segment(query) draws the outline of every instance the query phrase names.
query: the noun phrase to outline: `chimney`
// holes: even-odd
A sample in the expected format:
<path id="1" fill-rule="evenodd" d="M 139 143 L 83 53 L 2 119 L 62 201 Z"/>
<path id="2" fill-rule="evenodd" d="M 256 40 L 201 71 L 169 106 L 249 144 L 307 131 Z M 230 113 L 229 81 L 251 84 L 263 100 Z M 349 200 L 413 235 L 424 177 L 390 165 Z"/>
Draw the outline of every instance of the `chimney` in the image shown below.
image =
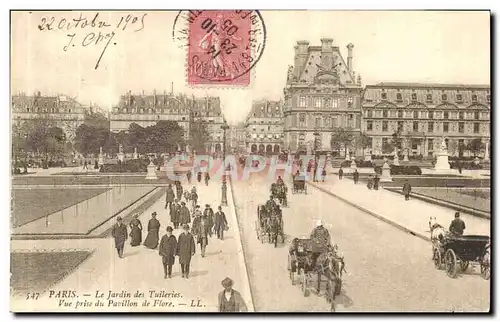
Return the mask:
<path id="1" fill-rule="evenodd" d="M 333 52 L 333 39 L 331 38 L 322 38 L 321 40 L 322 52 Z"/>
<path id="2" fill-rule="evenodd" d="M 296 51 L 295 66 L 295 76 L 298 78 L 304 69 L 308 56 L 309 41 L 303 40 L 299 40 L 301 41 L 297 41 Z"/>
<path id="3" fill-rule="evenodd" d="M 354 45 L 351 43 L 350 42 L 347 46 L 348 51 L 347 62 L 347 68 L 350 73 L 354 72 L 353 71 L 352 69 L 353 69 L 352 61 L 353 59 L 353 51 Z"/>

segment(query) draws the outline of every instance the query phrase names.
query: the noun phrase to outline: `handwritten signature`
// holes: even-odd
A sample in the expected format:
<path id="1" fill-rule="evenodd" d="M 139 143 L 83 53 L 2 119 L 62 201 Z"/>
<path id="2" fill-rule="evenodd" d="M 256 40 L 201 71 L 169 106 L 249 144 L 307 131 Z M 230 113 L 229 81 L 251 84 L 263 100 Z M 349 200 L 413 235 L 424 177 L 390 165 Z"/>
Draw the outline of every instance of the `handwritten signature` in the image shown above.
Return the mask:
<path id="1" fill-rule="evenodd" d="M 100 13 L 95 13 L 91 19 L 84 17 L 82 12 L 79 17 L 71 19 L 50 17 L 42 17 L 40 23 L 37 27 L 41 32 L 62 31 L 68 31 L 67 35 L 68 41 L 62 49 L 67 52 L 69 48 L 74 47 L 79 43 L 82 47 L 97 46 L 103 43 L 105 44 L 97 61 L 94 69 L 98 69 L 100 63 L 104 54 L 110 43 L 117 44 L 113 39 L 118 32 L 124 32 L 128 30 L 132 30 L 137 33 L 145 28 L 145 19 L 147 12 L 137 16 L 129 14 L 122 15 L 117 23 L 113 24 L 100 17 Z M 79 30 L 88 30 L 93 29 L 92 31 L 87 32 L 82 39 L 77 36 Z"/>

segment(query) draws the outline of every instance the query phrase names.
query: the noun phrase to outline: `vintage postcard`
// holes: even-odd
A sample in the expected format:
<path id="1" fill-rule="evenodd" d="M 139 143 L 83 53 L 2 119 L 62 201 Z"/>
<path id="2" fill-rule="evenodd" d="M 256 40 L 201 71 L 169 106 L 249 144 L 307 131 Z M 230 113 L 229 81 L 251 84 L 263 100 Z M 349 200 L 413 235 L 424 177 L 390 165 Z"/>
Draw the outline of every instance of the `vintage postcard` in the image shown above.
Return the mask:
<path id="1" fill-rule="evenodd" d="M 12 312 L 489 312 L 491 308 L 490 224 L 491 210 L 491 156 L 490 11 L 315 11 L 201 10 L 173 11 L 11 11 L 11 203 L 10 248 L 10 308 Z"/>

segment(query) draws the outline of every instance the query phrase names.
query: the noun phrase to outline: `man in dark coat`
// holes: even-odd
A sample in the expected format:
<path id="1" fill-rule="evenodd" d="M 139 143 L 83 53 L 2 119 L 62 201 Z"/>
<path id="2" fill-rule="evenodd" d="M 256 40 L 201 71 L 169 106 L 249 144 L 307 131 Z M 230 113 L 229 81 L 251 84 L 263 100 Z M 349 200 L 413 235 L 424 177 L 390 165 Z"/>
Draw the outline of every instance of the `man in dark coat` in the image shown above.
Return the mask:
<path id="1" fill-rule="evenodd" d="M 127 229 L 125 224 L 123 224 L 122 219 L 121 217 L 117 217 L 117 223 L 113 226 L 112 231 L 112 237 L 114 237 L 115 243 L 115 247 L 116 247 L 119 258 L 123 258 L 123 253 L 125 241 L 127 240 L 128 236 L 128 234 Z"/>
<path id="2" fill-rule="evenodd" d="M 378 190 L 379 186 L 380 179 L 378 175 L 379 174 L 376 174 L 373 180 L 373 186 L 374 190 Z"/>
<path id="3" fill-rule="evenodd" d="M 176 195 L 178 200 L 181 200 L 182 198 L 183 192 L 183 188 L 180 181 L 176 181 L 176 186 L 175 184 L 176 190 Z"/>
<path id="4" fill-rule="evenodd" d="M 191 181 L 192 175 L 191 171 L 189 171 L 186 173 L 187 179 L 189 184 L 191 184 Z"/>
<path id="5" fill-rule="evenodd" d="M 189 233 L 189 225 L 185 224 L 183 227 L 183 232 L 179 235 L 176 254 L 179 256 L 179 261 L 181 266 L 182 278 L 189 278 L 190 266 L 191 257 L 195 255 L 195 242 L 192 234 Z"/>
<path id="6" fill-rule="evenodd" d="M 170 217 L 172 224 L 173 222 L 174 228 L 175 229 L 177 229 L 179 227 L 180 211 L 181 205 L 180 207 L 179 200 L 177 199 L 175 199 L 173 204 L 171 208 Z"/>
<path id="7" fill-rule="evenodd" d="M 208 186 L 209 180 L 210 180 L 210 176 L 208 172 L 206 172 L 205 174 L 205 178 L 204 176 L 206 186 Z"/>
<path id="8" fill-rule="evenodd" d="M 338 173 L 339 179 L 340 180 L 342 180 L 343 176 L 343 170 L 341 166 Z"/>
<path id="9" fill-rule="evenodd" d="M 191 218 L 189 210 L 186 206 L 186 203 L 182 201 L 181 206 L 179 212 L 179 223 L 182 225 L 187 224 L 191 222 Z"/>
<path id="10" fill-rule="evenodd" d="M 217 238 L 223 240 L 223 235 L 228 226 L 228 223 L 225 214 L 222 210 L 221 206 L 218 207 L 218 212 L 216 212 L 214 220 L 214 228 L 217 235 Z"/>
<path id="11" fill-rule="evenodd" d="M 330 245 L 331 247 L 331 237 L 329 232 L 323 225 L 322 220 L 316 220 L 316 226 L 311 233 L 310 237 L 312 246 L 312 267 L 315 267 L 316 261 L 320 254 L 325 252 Z"/>
<path id="12" fill-rule="evenodd" d="M 162 262 L 164 269 L 164 278 L 171 278 L 172 266 L 175 262 L 175 257 L 177 249 L 177 242 L 176 237 L 172 234 L 173 230 L 169 225 L 166 229 L 166 235 L 163 236 L 160 242 L 159 250 L 159 254 L 162 258 Z"/>
<path id="13" fill-rule="evenodd" d="M 203 215 L 207 217 L 208 231 L 209 236 L 212 237 L 213 232 L 214 220 L 214 213 L 212 209 L 209 204 L 206 204 L 206 207 L 204 211 Z"/>
<path id="14" fill-rule="evenodd" d="M 192 205 L 192 211 L 194 212 L 195 209 L 197 204 L 198 199 L 198 195 L 196 189 L 197 188 L 193 186 L 191 190 L 190 197 Z"/>
<path id="15" fill-rule="evenodd" d="M 359 173 L 357 169 L 356 168 L 353 174 L 353 178 L 354 184 L 357 184 L 359 179 Z"/>
<path id="16" fill-rule="evenodd" d="M 460 213 L 458 212 L 455 213 L 455 218 L 451 223 L 449 227 L 449 232 L 453 235 L 459 236 L 463 235 L 463 233 L 466 227 L 464 222 L 460 217 Z"/>
<path id="17" fill-rule="evenodd" d="M 196 236 L 196 240 L 199 245 L 200 243 L 201 252 L 201 256 L 205 258 L 205 253 L 206 247 L 208 244 L 208 217 L 203 215 L 200 214 L 202 213 L 196 213 L 195 217 L 193 220 L 192 230 L 191 230 L 193 235 Z"/>
<path id="18" fill-rule="evenodd" d="M 247 307 L 240 293 L 232 288 L 234 283 L 228 276 L 221 283 L 224 289 L 218 296 L 218 300 L 219 312 L 247 312 Z"/>
<path id="19" fill-rule="evenodd" d="M 172 204 L 175 198 L 175 194 L 172 188 L 172 186 L 173 185 L 169 184 L 166 190 L 166 199 L 165 208 L 166 210 L 168 206 L 171 213 L 171 210 Z"/>
<path id="20" fill-rule="evenodd" d="M 411 190 L 411 186 L 408 181 L 409 180 L 406 180 L 403 186 L 403 189 L 402 189 L 405 196 L 405 200 L 408 201 L 410 197 Z"/>
<path id="21" fill-rule="evenodd" d="M 145 246 L 151 249 L 155 249 L 158 245 L 159 237 L 160 222 L 156 219 L 158 213 L 154 212 L 152 214 L 152 219 L 149 220 L 148 225 L 148 233 L 144 243 Z"/>

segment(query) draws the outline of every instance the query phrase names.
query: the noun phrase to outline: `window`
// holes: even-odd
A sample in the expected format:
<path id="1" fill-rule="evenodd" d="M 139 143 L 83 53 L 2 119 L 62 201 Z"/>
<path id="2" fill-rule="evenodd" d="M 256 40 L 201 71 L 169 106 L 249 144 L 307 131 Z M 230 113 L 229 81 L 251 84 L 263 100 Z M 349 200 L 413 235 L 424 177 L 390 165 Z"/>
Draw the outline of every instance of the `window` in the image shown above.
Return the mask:
<path id="1" fill-rule="evenodd" d="M 428 94 L 427 93 L 426 98 L 427 103 L 432 103 L 432 94 Z"/>
<path id="2" fill-rule="evenodd" d="M 330 118 L 325 118 L 324 123 L 325 127 L 329 127 L 331 126 L 331 122 Z"/>
<path id="3" fill-rule="evenodd" d="M 403 111 L 402 110 L 398 110 L 398 118 L 403 118 Z"/>
<path id="4" fill-rule="evenodd" d="M 388 111 L 387 110 L 383 110 L 383 118 L 387 118 L 388 116 Z"/>
<path id="5" fill-rule="evenodd" d="M 417 101 L 417 94 L 416 93 L 412 93 L 411 97 L 412 101 Z"/>
<path id="6" fill-rule="evenodd" d="M 479 119 L 479 112 L 474 112 L 474 119 L 477 120 Z"/>
<path id="7" fill-rule="evenodd" d="M 268 126 L 268 131 L 270 131 L 270 126 Z"/>
<path id="8" fill-rule="evenodd" d="M 324 102 L 325 107 L 331 107 L 331 100 L 330 98 L 326 98 L 325 97 Z"/>
<path id="9" fill-rule="evenodd" d="M 71 113 L 72 112 L 70 108 L 68 111 L 68 113 Z"/>
<path id="10" fill-rule="evenodd" d="M 367 140 L 367 147 L 370 149 L 372 149 L 373 145 L 373 138 L 369 137 Z"/>
<path id="11" fill-rule="evenodd" d="M 413 123 L 413 130 L 414 132 L 418 132 L 418 127 L 419 129 L 418 124 L 418 123 L 419 122 L 415 121 Z"/>
<path id="12" fill-rule="evenodd" d="M 429 119 L 433 119 L 434 117 L 434 112 L 433 111 L 429 111 L 428 113 L 428 117 Z"/>
<path id="13" fill-rule="evenodd" d="M 348 107 L 352 107 L 354 100 L 354 98 L 352 97 L 348 97 L 347 104 L 348 102 Z"/>
<path id="14" fill-rule="evenodd" d="M 387 93 L 383 92 L 382 94 L 381 92 L 381 99 L 385 100 L 386 98 L 387 100 Z"/>
<path id="15" fill-rule="evenodd" d="M 388 130 L 388 123 L 387 121 L 383 121 L 382 124 L 382 131 L 387 132 Z"/>
<path id="16" fill-rule="evenodd" d="M 315 123 L 315 127 L 319 128 L 320 126 L 321 128 L 321 118 L 317 117 L 316 116 Z"/>
<path id="17" fill-rule="evenodd" d="M 464 133 L 464 124 L 463 122 L 459 122 L 459 133 Z"/>
<path id="18" fill-rule="evenodd" d="M 433 139 L 428 139 L 428 150 L 433 150 L 433 145 L 434 147 L 433 140 Z"/>
<path id="19" fill-rule="evenodd" d="M 398 101 L 402 101 L 402 94 L 401 93 L 397 93 L 396 96 L 396 100 Z"/>
<path id="20" fill-rule="evenodd" d="M 372 118 L 373 116 L 373 111 L 372 110 L 368 110 L 367 113 L 367 117 Z"/>
<path id="21" fill-rule="evenodd" d="M 475 102 L 473 103 L 477 102 L 477 96 L 478 95 L 474 94 L 472 96 L 472 102 Z"/>
<path id="22" fill-rule="evenodd" d="M 480 124 L 478 123 L 474 123 L 473 127 L 474 127 L 473 129 L 474 133 L 479 133 L 480 128 Z"/>
<path id="23" fill-rule="evenodd" d="M 398 126 L 398 130 L 403 130 L 404 124 L 404 122 L 402 121 L 398 121 L 397 126 Z"/>
<path id="24" fill-rule="evenodd" d="M 456 100 L 457 102 L 461 102 L 462 100 L 462 95 L 461 94 L 457 94 L 456 96 Z"/>
<path id="25" fill-rule="evenodd" d="M 315 107 L 319 108 L 320 106 L 321 108 L 322 103 L 321 98 L 317 97 L 316 99 L 315 97 Z"/>
<path id="26" fill-rule="evenodd" d="M 442 94 L 441 97 L 442 101 L 447 101 L 447 95 L 446 94 Z"/>
<path id="27" fill-rule="evenodd" d="M 367 121 L 367 129 L 368 131 L 372 131 L 373 129 L 373 122 L 371 121 Z"/>
<path id="28" fill-rule="evenodd" d="M 445 119 L 449 119 L 449 112 L 447 111 L 446 110 L 443 114 L 443 118 Z"/>
<path id="29" fill-rule="evenodd" d="M 388 145 L 388 138 L 382 138 L 382 149 L 387 149 Z"/>
<path id="30" fill-rule="evenodd" d="M 30 108 L 27 108 L 27 112 L 30 112 Z"/>
<path id="31" fill-rule="evenodd" d="M 459 119 L 462 120 L 464 119 L 464 112 L 459 112 Z"/>
<path id="32" fill-rule="evenodd" d="M 333 99 L 332 102 L 332 106 L 333 108 L 337 108 L 338 106 L 338 99 Z"/>
<path id="33" fill-rule="evenodd" d="M 412 150 L 416 150 L 418 149 L 419 141 L 420 140 L 412 140 L 411 142 Z"/>
<path id="34" fill-rule="evenodd" d="M 144 113 L 144 109 L 142 107 L 140 110 L 140 113 Z"/>
<path id="35" fill-rule="evenodd" d="M 418 119 L 419 117 L 419 112 L 418 111 L 414 111 L 413 113 L 413 117 L 414 119 Z"/>
<path id="36" fill-rule="evenodd" d="M 443 125 L 443 131 L 444 133 L 448 133 L 449 129 L 449 124 L 448 122 L 444 122 Z"/>
<path id="37" fill-rule="evenodd" d="M 428 125 L 428 132 L 433 132 L 434 130 L 434 122 L 429 122 Z"/>
<path id="38" fill-rule="evenodd" d="M 306 97 L 304 96 L 300 96 L 299 99 L 299 107 L 306 107 Z"/>
<path id="39" fill-rule="evenodd" d="M 305 122 L 305 114 L 299 114 L 299 122 Z"/>

